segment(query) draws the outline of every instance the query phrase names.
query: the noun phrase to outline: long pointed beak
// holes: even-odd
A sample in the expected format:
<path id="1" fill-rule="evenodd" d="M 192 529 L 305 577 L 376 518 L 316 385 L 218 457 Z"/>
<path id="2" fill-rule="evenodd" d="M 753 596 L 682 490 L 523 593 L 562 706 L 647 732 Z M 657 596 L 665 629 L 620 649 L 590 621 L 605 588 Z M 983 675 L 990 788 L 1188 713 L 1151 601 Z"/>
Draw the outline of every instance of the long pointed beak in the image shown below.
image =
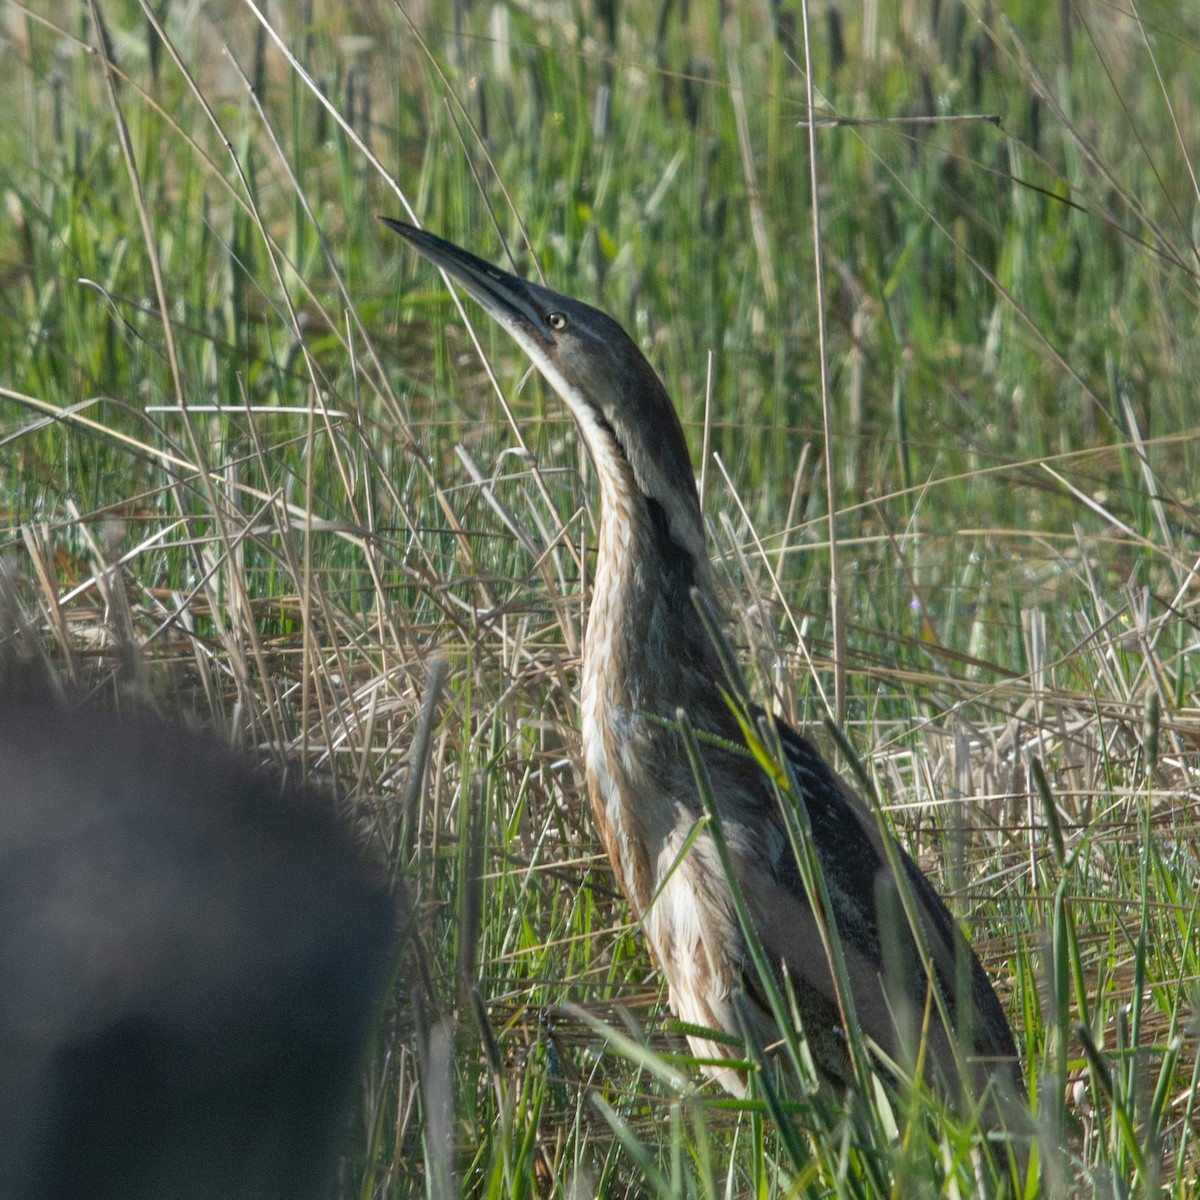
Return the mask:
<path id="1" fill-rule="evenodd" d="M 446 240 L 398 220 L 382 215 L 381 220 L 460 285 L 497 321 L 508 328 L 519 328 L 535 335 L 545 346 L 553 346 L 554 340 L 535 301 L 532 286 L 519 277 L 504 272 Z"/>

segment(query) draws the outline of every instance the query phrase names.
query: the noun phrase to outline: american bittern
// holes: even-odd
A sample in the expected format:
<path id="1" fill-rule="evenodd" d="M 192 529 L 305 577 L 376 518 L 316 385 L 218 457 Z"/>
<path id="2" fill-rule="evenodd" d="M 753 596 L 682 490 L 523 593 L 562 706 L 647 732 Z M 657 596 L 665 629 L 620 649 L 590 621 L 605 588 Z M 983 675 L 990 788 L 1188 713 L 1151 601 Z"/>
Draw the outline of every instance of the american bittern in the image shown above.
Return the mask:
<path id="1" fill-rule="evenodd" d="M 385 217 L 386 223 L 459 284 L 516 340 L 572 412 L 595 464 L 601 496 L 599 544 L 582 667 L 582 738 L 592 811 L 608 856 L 669 984 L 670 1006 L 683 1022 L 739 1035 L 747 1008 L 764 1043 L 778 1037 L 747 949 L 727 878 L 706 832 L 682 853 L 703 812 L 698 784 L 674 719 L 682 708 L 696 729 L 709 733 L 702 752 L 737 884 L 763 948 L 778 975 L 788 977 L 818 1072 L 836 1087 L 851 1082 L 852 1069 L 831 968 L 773 790 L 758 766 L 720 741 L 745 745 L 739 722 L 720 690 L 725 673 L 694 599 L 719 612 L 695 482 L 682 427 L 665 387 L 623 328 L 593 307 L 499 270 L 441 238 Z M 897 893 L 907 887 L 952 1027 L 949 1031 L 935 1010 L 927 1031 L 927 1060 L 940 1083 L 979 1097 L 992 1079 L 1011 1095 L 1023 1091 L 1012 1032 L 986 974 L 945 905 L 911 858 L 892 843 L 905 878 L 895 880 L 876 819 L 806 739 L 780 723 L 780 736 L 796 790 L 804 802 L 846 961 L 848 980 L 861 1030 L 895 1063 L 912 1064 L 930 985 Z M 728 1044 L 690 1037 L 697 1055 L 726 1060 L 735 1054 Z M 714 1071 L 728 1091 L 744 1092 L 743 1073 L 728 1066 Z M 957 1066 L 956 1047 L 967 1064 L 966 1079 Z"/>
<path id="2" fill-rule="evenodd" d="M 118 715 L 56 700 L 41 686 L 9 689 L 0 698 L 0 1195 L 9 1200 L 322 1200 L 331 1195 L 363 1047 L 388 967 L 395 920 L 392 899 L 324 798 L 260 773 L 217 742 L 143 715 Z"/>

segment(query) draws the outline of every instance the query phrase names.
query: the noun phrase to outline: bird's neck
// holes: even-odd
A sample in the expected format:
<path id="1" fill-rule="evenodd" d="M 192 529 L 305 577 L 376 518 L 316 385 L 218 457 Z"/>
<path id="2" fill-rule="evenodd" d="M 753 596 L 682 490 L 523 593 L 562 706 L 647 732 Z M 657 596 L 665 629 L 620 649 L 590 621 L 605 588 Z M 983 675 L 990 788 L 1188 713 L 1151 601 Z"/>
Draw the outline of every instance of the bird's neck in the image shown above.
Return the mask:
<path id="1" fill-rule="evenodd" d="M 715 606 L 715 595 L 696 504 L 695 528 L 681 539 L 672 535 L 671 521 L 661 505 L 632 486 L 613 487 L 614 479 L 601 472 L 602 510 L 596 574 L 584 645 L 582 680 L 582 733 L 590 797 L 600 833 L 627 895 L 639 915 L 647 910 L 663 863 L 679 851 L 672 841 L 679 828 L 674 804 L 661 802 L 673 795 L 680 804 L 691 791 L 691 776 L 673 742 L 677 735 L 667 724 L 683 706 L 701 727 L 712 727 L 715 704 L 724 707 L 718 688 L 719 664 L 692 598 L 695 588 Z"/>
<path id="2" fill-rule="evenodd" d="M 692 597 L 694 588 L 717 610 L 715 591 L 694 495 L 672 497 L 674 509 L 639 490 L 627 475 L 620 479 L 601 477 L 601 522 L 596 572 L 584 651 L 584 689 L 613 711 L 674 719 L 677 706 L 689 707 L 698 694 L 712 693 L 720 679 L 719 664 Z"/>

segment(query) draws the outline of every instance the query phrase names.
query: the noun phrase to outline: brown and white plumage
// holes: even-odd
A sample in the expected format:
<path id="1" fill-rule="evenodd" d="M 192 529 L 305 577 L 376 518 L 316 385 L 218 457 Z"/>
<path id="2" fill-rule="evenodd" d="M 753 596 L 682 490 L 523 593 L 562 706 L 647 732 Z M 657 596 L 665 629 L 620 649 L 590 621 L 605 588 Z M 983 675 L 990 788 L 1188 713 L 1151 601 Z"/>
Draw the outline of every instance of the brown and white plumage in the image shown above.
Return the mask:
<path id="1" fill-rule="evenodd" d="M 714 844 L 703 832 L 679 858 L 703 811 L 697 785 L 679 733 L 669 722 L 682 707 L 695 728 L 736 744 L 745 739 L 721 691 L 722 666 L 693 601 L 694 590 L 719 612 L 692 469 L 682 428 L 663 384 L 625 331 L 607 315 L 585 304 L 515 277 L 422 230 L 385 218 L 390 227 L 465 288 L 523 347 L 577 421 L 599 476 L 601 514 L 597 566 L 583 658 L 582 735 L 591 805 L 605 849 L 669 984 L 671 1009 L 685 1022 L 740 1035 L 735 996 L 743 993 L 763 1041 L 779 1036 L 761 992 Z M 804 801 L 844 952 L 860 1028 L 887 1056 L 902 1064 L 913 1062 L 928 986 L 875 819 L 802 736 L 781 725 L 783 746 L 797 791 Z M 833 1085 L 849 1084 L 852 1072 L 827 957 L 772 787 L 754 762 L 709 738 L 702 748 L 736 878 L 759 938 L 778 975 L 788 975 L 818 1070 Z M 1004 1012 L 977 958 L 936 892 L 913 861 L 895 847 L 955 1033 L 949 1033 L 934 1012 L 927 1053 L 935 1080 L 978 1097 L 992 1080 L 1011 1095 L 1023 1092 L 1015 1046 Z M 729 1058 L 735 1052 L 726 1043 L 691 1038 L 698 1055 Z M 727 1090 L 742 1093 L 743 1075 L 731 1067 L 714 1071 Z M 950 1040 L 957 1035 L 968 1070 L 962 1080 Z"/>

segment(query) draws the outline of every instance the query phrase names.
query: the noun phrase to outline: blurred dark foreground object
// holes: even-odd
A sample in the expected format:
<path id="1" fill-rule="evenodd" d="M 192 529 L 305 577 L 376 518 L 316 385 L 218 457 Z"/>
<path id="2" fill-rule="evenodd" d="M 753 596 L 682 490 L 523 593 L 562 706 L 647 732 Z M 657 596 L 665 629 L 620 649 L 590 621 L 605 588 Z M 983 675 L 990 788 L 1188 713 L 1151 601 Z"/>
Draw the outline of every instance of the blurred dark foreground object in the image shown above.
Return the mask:
<path id="1" fill-rule="evenodd" d="M 0 1196 L 5 1200 L 326 1200 L 330 1195 L 362 1052 L 389 962 L 395 922 L 392 901 L 323 797 L 264 775 L 215 741 L 143 715 L 121 716 L 56 699 L 46 688 L 7 688 L 0 695 Z"/>

